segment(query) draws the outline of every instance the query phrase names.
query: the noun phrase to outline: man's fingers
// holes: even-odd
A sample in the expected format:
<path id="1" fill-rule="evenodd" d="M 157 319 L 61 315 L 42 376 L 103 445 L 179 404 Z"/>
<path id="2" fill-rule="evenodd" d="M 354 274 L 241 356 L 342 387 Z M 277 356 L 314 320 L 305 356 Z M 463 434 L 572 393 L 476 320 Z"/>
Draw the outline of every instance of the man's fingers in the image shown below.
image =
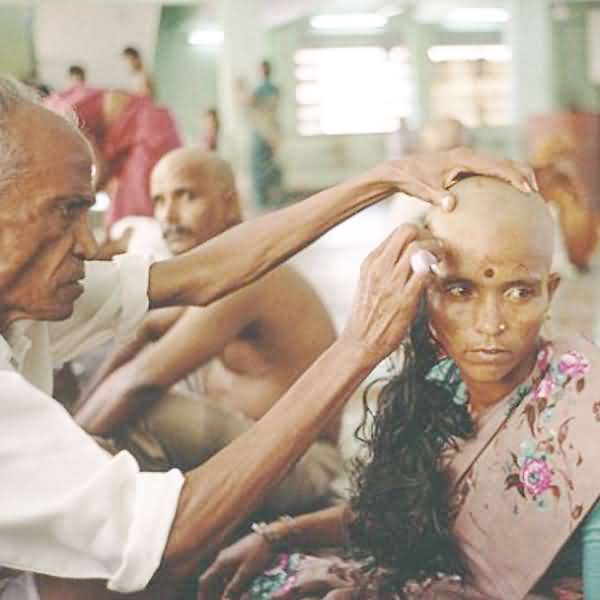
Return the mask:
<path id="1" fill-rule="evenodd" d="M 453 157 L 457 166 L 448 173 L 448 177 L 452 180 L 444 183 L 448 185 L 461 173 L 467 173 L 492 176 L 499 178 L 509 183 L 518 189 L 526 193 L 530 193 L 538 187 L 532 170 L 527 164 L 506 160 L 500 160 L 480 153 L 476 153 L 467 148 L 459 148 L 452 151 Z"/>
<path id="2" fill-rule="evenodd" d="M 494 159 L 483 157 L 484 163 L 480 174 L 485 175 L 492 175 L 509 183 L 518 189 L 526 193 L 530 193 L 534 191 L 533 182 L 529 180 L 529 173 L 521 172 L 521 165 L 518 169 L 516 164 L 511 161 L 498 161 Z"/>
<path id="3" fill-rule="evenodd" d="M 416 179 L 407 183 L 405 187 L 405 192 L 424 201 L 439 207 L 446 212 L 450 212 L 456 207 L 456 200 L 453 194 L 446 189 L 434 187 Z"/>
<path id="4" fill-rule="evenodd" d="M 528 164 L 515 161 L 512 166 L 517 169 L 527 180 L 530 184 L 533 190 L 539 193 L 539 188 L 533 167 Z"/>
<path id="5" fill-rule="evenodd" d="M 412 273 L 423 275 L 427 275 L 431 274 L 430 264 L 436 264 L 442 260 L 444 255 L 444 251 L 443 244 L 438 240 L 434 238 L 416 241 L 410 243 L 405 249 L 389 276 L 397 280 L 399 286 L 404 285 Z"/>
<path id="6" fill-rule="evenodd" d="M 417 226 L 410 224 L 403 224 L 392 232 L 381 246 L 382 250 L 380 257 L 381 261 L 385 263 L 385 267 L 392 269 L 397 262 L 404 251 L 413 241 L 417 239 L 421 233 Z"/>

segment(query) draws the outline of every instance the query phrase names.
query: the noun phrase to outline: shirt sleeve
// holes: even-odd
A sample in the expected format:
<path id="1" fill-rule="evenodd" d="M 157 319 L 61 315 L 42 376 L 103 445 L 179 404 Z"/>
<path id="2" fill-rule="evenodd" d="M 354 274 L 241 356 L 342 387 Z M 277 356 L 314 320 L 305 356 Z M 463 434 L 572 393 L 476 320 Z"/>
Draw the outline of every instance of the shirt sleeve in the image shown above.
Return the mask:
<path id="1" fill-rule="evenodd" d="M 149 257 L 130 254 L 115 257 L 112 261 L 94 261 L 86 263 L 86 272 L 83 282 L 84 292 L 76 302 L 72 316 L 64 321 L 49 323 L 50 349 L 55 367 L 85 352 L 113 339 L 119 343 L 125 343 L 133 334 L 149 308 L 148 292 L 149 272 L 151 261 Z"/>
<path id="2" fill-rule="evenodd" d="M 79 428 L 60 405 L 31 385 L 17 372 L 0 371 L 3 392 L 0 409 L 0 566 L 69 578 L 107 580 L 109 589 L 123 593 L 138 591 L 147 585 L 160 563 L 175 513 L 184 478 L 176 469 L 167 473 L 141 473 L 133 457 L 124 451 L 113 458 Z"/>

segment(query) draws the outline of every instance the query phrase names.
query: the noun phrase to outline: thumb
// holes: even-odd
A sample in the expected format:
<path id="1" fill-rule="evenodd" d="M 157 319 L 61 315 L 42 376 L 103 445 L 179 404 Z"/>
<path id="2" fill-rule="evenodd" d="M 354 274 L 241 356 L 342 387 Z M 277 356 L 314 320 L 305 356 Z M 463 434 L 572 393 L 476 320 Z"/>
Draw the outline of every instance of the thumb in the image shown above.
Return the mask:
<path id="1" fill-rule="evenodd" d="M 404 189 L 405 192 L 442 209 L 447 212 L 451 212 L 456 207 L 456 199 L 453 194 L 446 189 L 434 187 L 421 181 L 416 180 L 407 184 Z"/>

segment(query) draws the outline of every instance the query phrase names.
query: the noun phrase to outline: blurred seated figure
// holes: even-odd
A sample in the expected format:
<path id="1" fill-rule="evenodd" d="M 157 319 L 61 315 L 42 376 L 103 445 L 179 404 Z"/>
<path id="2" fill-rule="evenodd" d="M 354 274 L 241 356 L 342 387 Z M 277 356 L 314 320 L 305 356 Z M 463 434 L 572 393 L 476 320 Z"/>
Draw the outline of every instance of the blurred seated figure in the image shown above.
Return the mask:
<path id="1" fill-rule="evenodd" d="M 554 134 L 546 139 L 533 154 L 532 159 L 539 186 L 555 218 L 556 228 L 555 267 L 562 277 L 562 283 L 555 297 L 551 314 L 546 327 L 548 333 L 558 338 L 572 331 L 580 331 L 595 341 L 600 342 L 600 266 L 598 262 L 598 215 L 592 207 L 577 169 L 574 157 L 576 142 L 570 134 L 566 132 Z"/>
<path id="2" fill-rule="evenodd" d="M 465 126 L 457 119 L 450 117 L 442 117 L 431 121 L 423 127 L 418 137 L 419 150 L 422 152 L 434 152 L 445 151 L 460 147 L 469 145 L 468 134 Z"/>
<path id="3" fill-rule="evenodd" d="M 574 157 L 577 142 L 567 133 L 552 135 L 538 148 L 532 157 L 532 161 L 543 197 L 556 209 L 571 263 L 580 270 L 586 270 L 589 266 L 590 259 L 597 247 L 599 218 L 586 193 L 582 180 L 578 173 Z"/>
<path id="4" fill-rule="evenodd" d="M 174 466 L 185 469 L 201 464 L 248 429 L 269 410 L 299 376 L 336 339 L 332 321 L 316 293 L 298 274 L 283 265 L 257 282 L 207 308 L 163 309 L 151 312 L 141 326 L 135 342 L 114 352 L 100 369 L 76 418 L 90 433 L 111 438 L 113 448 L 131 450 L 145 470 L 165 470 Z M 230 165 L 214 155 L 192 147 L 169 152 L 156 166 L 150 179 L 156 217 L 171 253 L 180 254 L 206 242 L 242 221 L 239 199 Z M 327 427 L 321 440 L 315 443 L 266 502 L 266 509 L 279 512 L 301 510 L 329 500 L 332 481 L 344 468 L 337 445 L 340 422 L 338 418 Z M 151 223 L 146 238 L 155 247 L 156 227 Z"/>

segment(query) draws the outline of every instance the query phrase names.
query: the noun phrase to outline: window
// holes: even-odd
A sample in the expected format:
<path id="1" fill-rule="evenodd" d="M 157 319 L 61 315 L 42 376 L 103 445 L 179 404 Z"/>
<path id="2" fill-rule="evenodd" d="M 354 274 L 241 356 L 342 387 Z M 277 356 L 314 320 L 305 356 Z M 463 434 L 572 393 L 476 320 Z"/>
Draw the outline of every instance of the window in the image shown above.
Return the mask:
<path id="1" fill-rule="evenodd" d="M 297 130 L 300 135 L 326 135 L 384 133 L 396 131 L 400 118 L 410 116 L 412 112 L 413 87 L 408 52 L 405 48 L 399 47 L 388 50 L 382 47 L 315 48 L 299 50 L 295 56 L 296 82 Z"/>
<path id="2" fill-rule="evenodd" d="M 429 49 L 428 56 L 432 63 L 431 112 L 433 118 L 449 116 L 456 118 L 468 127 L 503 126 L 511 123 L 511 48 L 500 44 L 488 45 L 462 45 L 434 46 Z"/>

